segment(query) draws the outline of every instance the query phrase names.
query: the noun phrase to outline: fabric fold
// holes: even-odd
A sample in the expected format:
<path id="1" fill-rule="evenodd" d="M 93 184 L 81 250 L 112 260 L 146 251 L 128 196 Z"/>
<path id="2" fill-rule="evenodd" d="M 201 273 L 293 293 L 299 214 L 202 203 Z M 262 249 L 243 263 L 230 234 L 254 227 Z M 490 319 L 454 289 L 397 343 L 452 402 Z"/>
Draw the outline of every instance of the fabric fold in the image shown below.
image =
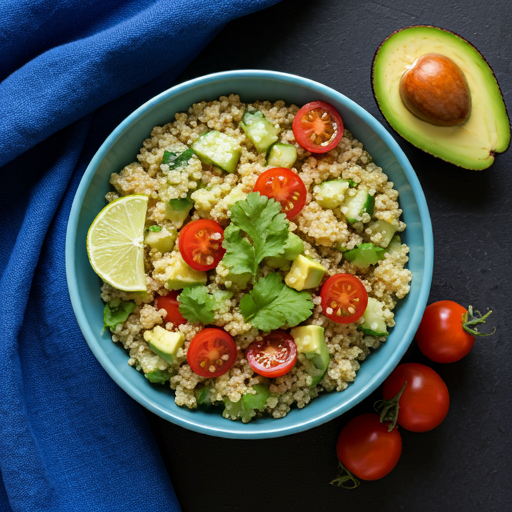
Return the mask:
<path id="1" fill-rule="evenodd" d="M 0 6 L 0 159 L 4 197 L 0 204 L 0 392 L 0 512 L 45 512 L 153 510 L 180 511 L 179 504 L 141 407 L 126 395 L 102 369 L 85 343 L 73 314 L 67 290 L 64 263 L 65 232 L 72 200 L 84 171 L 97 149 L 118 123 L 148 99 L 171 86 L 184 68 L 228 21 L 274 4 L 277 0 L 152 0 L 101 2 L 97 0 L 35 0 L 31 2 L 4 1 Z"/>

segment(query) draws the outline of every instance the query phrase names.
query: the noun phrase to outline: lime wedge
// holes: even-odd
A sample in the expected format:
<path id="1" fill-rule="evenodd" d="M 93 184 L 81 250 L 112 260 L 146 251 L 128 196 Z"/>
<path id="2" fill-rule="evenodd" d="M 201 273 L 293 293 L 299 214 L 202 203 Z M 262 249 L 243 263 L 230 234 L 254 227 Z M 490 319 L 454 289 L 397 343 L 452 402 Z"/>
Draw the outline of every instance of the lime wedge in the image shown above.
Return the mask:
<path id="1" fill-rule="evenodd" d="M 99 277 L 112 286 L 119 290 L 126 291 L 146 291 L 144 267 L 144 231 L 148 197 L 143 195 L 128 195 L 109 203 L 97 216 L 90 227 L 87 236 L 87 252 L 92 267 Z"/>

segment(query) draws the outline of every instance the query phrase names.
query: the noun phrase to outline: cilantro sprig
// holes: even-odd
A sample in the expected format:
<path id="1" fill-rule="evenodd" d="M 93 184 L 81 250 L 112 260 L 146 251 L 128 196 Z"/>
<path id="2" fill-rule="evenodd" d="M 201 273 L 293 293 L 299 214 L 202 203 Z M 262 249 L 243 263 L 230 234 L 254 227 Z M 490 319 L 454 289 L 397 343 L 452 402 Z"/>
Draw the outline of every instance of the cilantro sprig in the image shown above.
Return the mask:
<path id="1" fill-rule="evenodd" d="M 277 256 L 283 253 L 288 236 L 288 222 L 285 214 L 281 212 L 281 203 L 255 192 L 249 194 L 245 200 L 239 201 L 231 207 L 231 224 L 225 229 L 223 246 L 226 250 L 223 260 L 224 265 L 234 274 L 240 274 L 249 272 L 256 276 L 259 265 L 264 258 L 271 256 Z"/>
<path id="2" fill-rule="evenodd" d="M 305 291 L 299 292 L 285 285 L 282 281 L 282 277 L 277 273 L 272 273 L 258 280 L 254 286 L 253 290 L 243 296 L 240 302 L 240 309 L 246 321 L 251 323 L 255 327 L 266 332 L 285 326 L 293 327 L 305 320 L 312 314 L 313 304 L 310 293 Z"/>
<path id="3" fill-rule="evenodd" d="M 104 324 L 104 328 L 108 328 L 113 331 L 118 324 L 125 322 L 130 314 L 132 313 L 136 306 L 135 302 L 131 301 L 122 301 L 118 298 L 111 301 L 105 305 L 103 314 Z"/>
<path id="4" fill-rule="evenodd" d="M 198 285 L 196 286 L 188 287 L 184 288 L 178 298 L 180 304 L 179 309 L 180 313 L 191 323 L 201 323 L 205 325 L 210 324 L 214 321 L 214 313 L 217 308 L 217 303 L 213 296 L 210 294 L 207 287 L 203 285 Z"/>

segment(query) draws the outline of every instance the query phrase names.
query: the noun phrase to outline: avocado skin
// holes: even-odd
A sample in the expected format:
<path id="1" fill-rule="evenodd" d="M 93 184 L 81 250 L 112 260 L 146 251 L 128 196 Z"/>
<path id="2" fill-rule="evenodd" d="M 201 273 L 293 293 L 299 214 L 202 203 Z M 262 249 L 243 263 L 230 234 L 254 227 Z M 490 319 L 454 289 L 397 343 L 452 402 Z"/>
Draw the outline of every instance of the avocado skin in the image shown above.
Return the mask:
<path id="1" fill-rule="evenodd" d="M 394 31 L 387 37 L 383 40 L 376 50 L 373 58 L 371 72 L 371 80 L 373 96 L 381 114 L 388 123 L 391 128 L 401 137 L 411 144 L 424 152 L 458 167 L 473 170 L 483 170 L 491 166 L 494 161 L 494 155 L 498 153 L 503 153 L 508 149 L 510 142 L 510 118 L 499 83 L 491 67 L 485 58 L 475 46 L 463 37 L 456 33 L 440 27 L 436 27 L 432 25 L 410 25 Z M 383 46 L 395 35 L 405 30 L 417 28 L 422 28 L 435 29 L 453 35 L 472 48 L 476 51 L 493 76 L 495 83 L 503 101 L 504 113 L 507 118 L 509 129 L 509 135 L 507 145 L 500 151 L 491 150 L 489 156 L 492 157 L 488 165 L 481 167 L 471 167 L 443 157 L 432 152 L 411 141 L 403 134 L 398 131 L 388 119 L 384 113 L 378 98 L 375 86 L 375 67 L 378 55 Z"/>

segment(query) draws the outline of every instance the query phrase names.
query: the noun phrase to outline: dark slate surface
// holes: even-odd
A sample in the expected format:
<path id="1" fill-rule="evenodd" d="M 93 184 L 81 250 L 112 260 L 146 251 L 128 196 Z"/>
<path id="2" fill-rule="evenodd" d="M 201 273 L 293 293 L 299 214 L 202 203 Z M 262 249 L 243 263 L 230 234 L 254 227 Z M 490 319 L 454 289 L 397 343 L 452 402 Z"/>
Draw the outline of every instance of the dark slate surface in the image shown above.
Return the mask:
<path id="1" fill-rule="evenodd" d="M 380 397 L 380 389 L 350 412 L 322 426 L 300 434 L 272 440 L 243 441 L 214 438 L 185 430 L 147 413 L 184 511 L 309 511 L 313 510 L 388 511 L 512 511 L 511 456 L 511 374 L 512 346 L 510 333 L 512 228 L 511 213 L 512 151 L 499 156 L 488 171 L 476 172 L 455 168 L 414 148 L 394 134 L 416 170 L 426 195 L 434 227 L 435 249 L 434 277 L 429 302 L 447 299 L 494 310 L 493 321 L 499 330 L 495 336 L 478 341 L 470 355 L 460 362 L 449 365 L 430 364 L 447 383 L 451 396 L 451 409 L 443 424 L 430 433 L 416 434 L 402 430 L 403 454 L 395 470 L 383 480 L 361 485 L 356 491 L 348 491 L 327 485 L 336 473 L 335 443 L 340 430 L 354 415 L 371 411 L 373 401 Z M 469 0 L 454 2 L 443 0 L 331 0 L 303 1 L 285 0 L 280 5 L 227 25 L 180 78 L 184 80 L 217 71 L 241 68 L 272 69 L 301 75 L 323 83 L 349 96 L 385 124 L 371 92 L 370 73 L 373 55 L 382 40 L 401 27 L 417 24 L 430 24 L 452 30 L 469 40 L 481 51 L 494 70 L 510 110 L 512 106 L 512 0 Z M 428 363 L 413 343 L 404 360 Z"/>

